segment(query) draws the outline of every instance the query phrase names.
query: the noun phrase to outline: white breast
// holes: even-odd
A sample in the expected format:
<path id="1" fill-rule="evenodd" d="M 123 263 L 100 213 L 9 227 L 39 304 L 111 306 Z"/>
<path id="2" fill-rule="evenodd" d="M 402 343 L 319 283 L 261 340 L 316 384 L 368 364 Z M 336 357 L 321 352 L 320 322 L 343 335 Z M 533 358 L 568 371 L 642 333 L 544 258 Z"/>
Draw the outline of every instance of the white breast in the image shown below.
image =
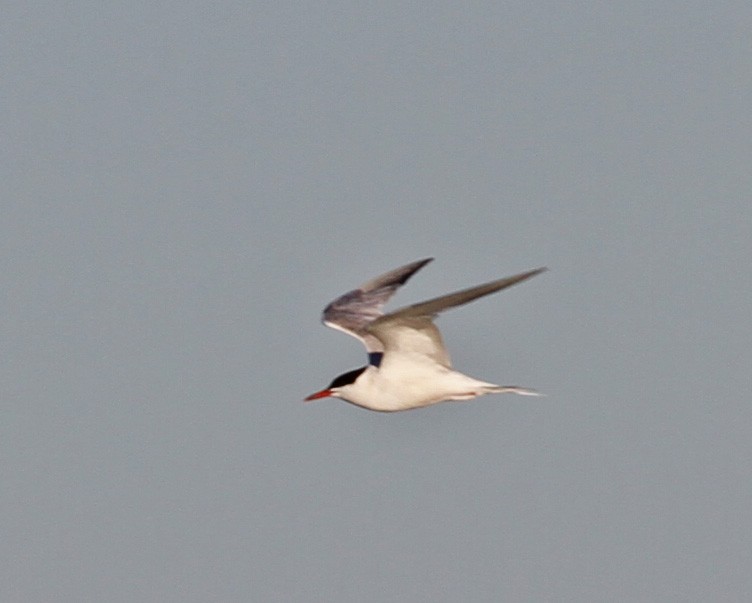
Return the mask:
<path id="1" fill-rule="evenodd" d="M 488 392 L 488 388 L 494 386 L 432 362 L 428 362 L 424 356 L 412 357 L 408 355 L 394 354 L 384 360 L 379 368 L 370 367 L 360 376 L 356 382 L 342 389 L 340 396 L 351 403 L 373 410 L 390 412 L 426 406 L 447 400 L 464 400 L 471 399 Z"/>

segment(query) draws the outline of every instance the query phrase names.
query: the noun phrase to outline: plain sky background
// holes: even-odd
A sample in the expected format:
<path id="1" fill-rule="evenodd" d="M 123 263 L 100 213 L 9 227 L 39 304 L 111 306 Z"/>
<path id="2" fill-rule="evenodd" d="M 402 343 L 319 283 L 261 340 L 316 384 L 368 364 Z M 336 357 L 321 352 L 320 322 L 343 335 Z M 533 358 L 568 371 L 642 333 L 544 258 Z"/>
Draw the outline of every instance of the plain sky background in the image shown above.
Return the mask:
<path id="1" fill-rule="evenodd" d="M 749 2 L 330 2 L 73 2 L 5 2 L 0 23 L 2 76 L 1 367 L 0 476 L 0 598 L 3 602 L 158 601 L 165 602 L 750 601 L 752 593 L 752 7 Z M 334 297 L 381 272 L 429 255 L 438 258 L 400 291 L 391 308 L 546 264 L 548 274 L 445 315 L 439 320 L 457 368 L 480 378 L 538 388 L 547 398 L 496 396 L 385 416 L 332 399 L 304 405 L 300 399 L 366 359 L 358 342 L 318 324 L 321 308 Z"/>

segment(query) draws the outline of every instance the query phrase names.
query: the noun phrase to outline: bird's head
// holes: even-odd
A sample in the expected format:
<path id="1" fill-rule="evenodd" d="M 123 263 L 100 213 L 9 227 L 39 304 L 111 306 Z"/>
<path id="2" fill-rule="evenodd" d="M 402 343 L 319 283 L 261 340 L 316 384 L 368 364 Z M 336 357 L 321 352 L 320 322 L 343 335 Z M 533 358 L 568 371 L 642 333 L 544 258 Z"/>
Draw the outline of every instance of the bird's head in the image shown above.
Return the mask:
<path id="1" fill-rule="evenodd" d="M 341 375 L 337 377 L 324 389 L 307 396 L 304 400 L 309 401 L 327 397 L 342 398 L 344 393 L 349 385 L 353 384 L 357 379 L 368 367 L 364 366 Z"/>

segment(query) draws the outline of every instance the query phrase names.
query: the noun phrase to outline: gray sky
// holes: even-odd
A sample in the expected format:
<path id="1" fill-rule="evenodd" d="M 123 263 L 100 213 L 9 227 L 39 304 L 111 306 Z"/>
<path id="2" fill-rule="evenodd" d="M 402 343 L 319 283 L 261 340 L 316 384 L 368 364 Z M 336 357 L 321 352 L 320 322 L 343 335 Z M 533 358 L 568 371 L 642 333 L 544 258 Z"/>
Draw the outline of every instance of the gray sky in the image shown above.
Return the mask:
<path id="1" fill-rule="evenodd" d="M 739 601 L 752 599 L 752 202 L 752 77 L 750 69 L 752 7 L 746 2 L 533 3 L 529 2 L 314 4 L 237 2 L 7 3 L 1 20 L 3 202 L 0 265 L 3 418 L 0 422 L 1 601 L 431 601 Z M 457 368 L 487 380 L 531 386 L 549 394 L 543 399 L 497 396 L 392 415 L 370 413 L 333 399 L 305 405 L 300 399 L 365 360 L 359 342 L 318 325 L 319 312 L 330 299 L 380 272 L 426 256 L 437 257 L 398 294 L 396 306 L 542 265 L 551 271 L 518 287 L 444 315 L 440 323 Z"/>

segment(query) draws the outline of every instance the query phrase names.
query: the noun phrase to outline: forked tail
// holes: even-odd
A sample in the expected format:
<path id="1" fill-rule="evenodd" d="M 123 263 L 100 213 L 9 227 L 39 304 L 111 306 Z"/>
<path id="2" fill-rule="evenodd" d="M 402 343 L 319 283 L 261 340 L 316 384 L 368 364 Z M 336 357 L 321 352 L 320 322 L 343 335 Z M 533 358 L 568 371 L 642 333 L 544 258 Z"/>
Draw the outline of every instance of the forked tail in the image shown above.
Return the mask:
<path id="1" fill-rule="evenodd" d="M 545 395 L 532 389 L 516 386 L 489 386 L 485 388 L 488 393 L 514 393 L 519 395 L 534 396 L 542 396 Z"/>

